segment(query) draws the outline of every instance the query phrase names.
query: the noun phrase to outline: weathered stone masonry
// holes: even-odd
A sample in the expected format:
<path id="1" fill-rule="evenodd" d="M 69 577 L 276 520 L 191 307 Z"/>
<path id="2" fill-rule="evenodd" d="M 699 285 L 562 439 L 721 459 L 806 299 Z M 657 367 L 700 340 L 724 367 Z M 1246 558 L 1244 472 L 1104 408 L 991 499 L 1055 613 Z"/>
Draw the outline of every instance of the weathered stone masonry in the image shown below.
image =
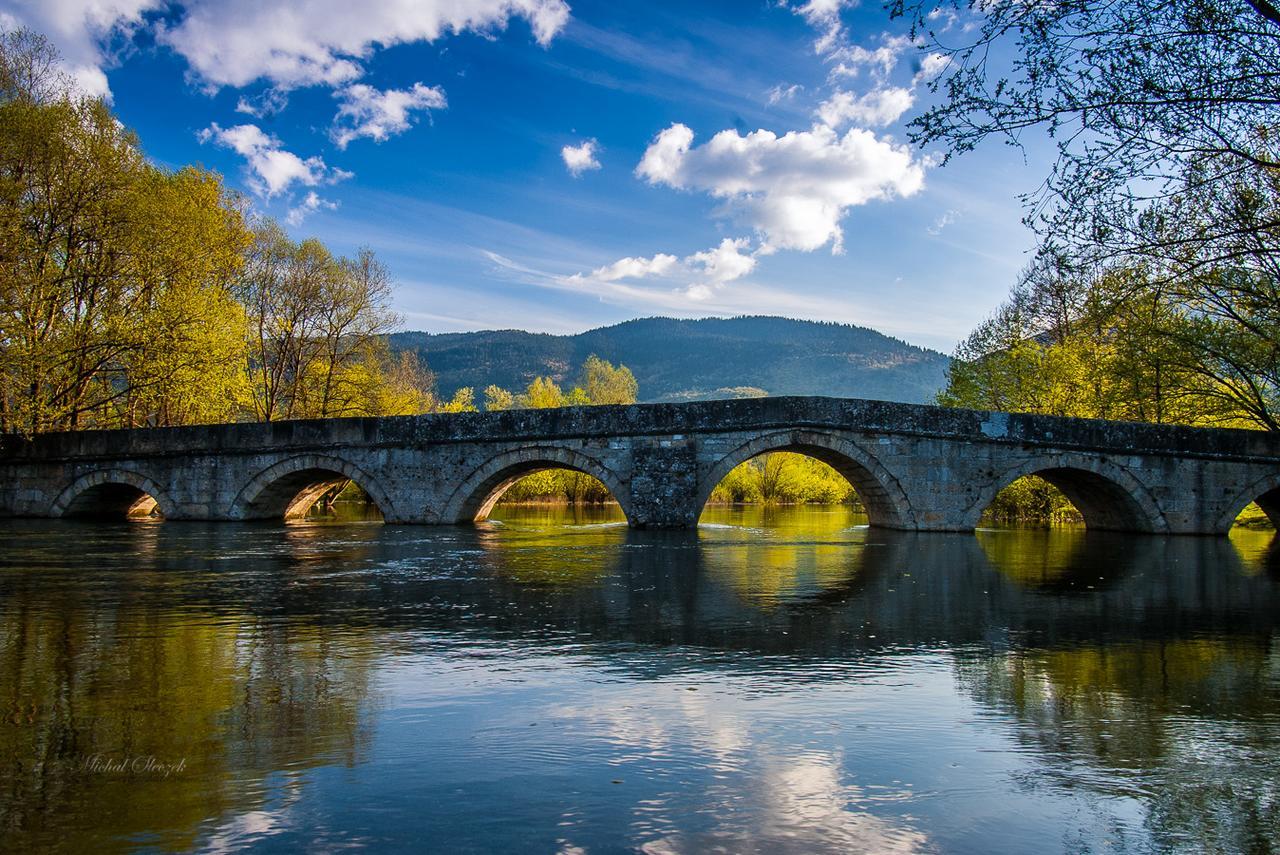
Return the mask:
<path id="1" fill-rule="evenodd" d="M 711 490 L 732 467 L 765 451 L 789 450 L 809 454 L 834 466 L 857 487 L 874 525 L 921 531 L 970 531 L 998 491 L 1022 475 L 1039 474 L 1063 490 L 1095 528 L 1162 533 L 1224 534 L 1239 511 L 1252 500 L 1280 522 L 1280 437 L 1258 431 L 1212 430 L 960 410 L 863 400 L 788 397 L 743 400 L 401 417 L 320 420 L 42 435 L 34 440 L 7 436 L 0 445 L 0 514 L 52 517 L 85 513 L 122 516 L 150 496 L 167 519 L 236 520 L 295 517 L 335 481 L 352 478 L 373 497 L 389 523 L 453 524 L 484 518 L 509 483 L 540 468 L 565 467 L 595 475 L 611 490 L 632 525 L 642 527 L 693 527 Z"/>

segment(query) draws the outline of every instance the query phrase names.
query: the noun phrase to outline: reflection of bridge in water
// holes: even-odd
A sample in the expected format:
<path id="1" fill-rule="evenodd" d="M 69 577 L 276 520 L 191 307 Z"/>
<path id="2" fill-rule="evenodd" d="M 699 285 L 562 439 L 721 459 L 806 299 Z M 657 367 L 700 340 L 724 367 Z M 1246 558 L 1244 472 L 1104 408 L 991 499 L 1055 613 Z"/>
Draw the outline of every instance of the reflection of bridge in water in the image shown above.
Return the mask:
<path id="1" fill-rule="evenodd" d="M 120 561 L 122 578 L 173 579 L 148 593 L 170 608 L 229 608 L 265 615 L 287 615 L 318 624 L 387 626 L 517 639 L 534 653 L 544 632 L 553 647 L 566 641 L 671 644 L 805 657 L 844 656 L 894 647 L 1001 643 L 989 633 L 996 625 L 1023 644 L 1049 645 L 1219 634 L 1268 636 L 1280 627 L 1280 541 L 1246 555 L 1230 539 L 1134 538 L 1112 533 L 981 531 L 977 537 L 854 529 L 841 541 L 790 542 L 738 536 L 730 529 L 709 532 L 643 532 L 616 525 L 527 532 L 489 526 L 428 534 L 408 528 L 301 526 L 271 532 L 245 527 L 147 525 L 106 531 L 129 542 Z M 252 582 L 234 572 L 209 572 L 209 555 L 252 556 Z M 0 579 L 0 596 L 8 603 L 40 595 L 38 585 L 24 592 L 22 575 Z M 187 586 L 183 571 L 200 571 L 199 585 Z"/>
<path id="2" fill-rule="evenodd" d="M 1065 492 L 1092 528 L 1163 533 L 1225 534 L 1242 508 L 1254 500 L 1274 519 L 1280 519 L 1280 438 L 1260 431 L 1210 430 L 969 411 L 871 401 L 812 398 L 774 398 L 680 404 L 267 423 L 46 435 L 30 440 L 8 437 L 0 450 L 0 512 L 21 516 L 124 515 L 157 506 L 170 519 L 232 520 L 297 517 L 334 485 L 353 480 L 371 496 L 388 522 L 455 523 L 483 519 L 512 482 L 537 470 L 568 467 L 603 481 L 633 527 L 692 528 L 716 484 L 736 465 L 766 452 L 794 450 L 833 465 L 855 487 L 874 526 L 919 531 L 970 531 L 1001 488 L 1022 476 L 1037 474 Z"/>
<path id="3" fill-rule="evenodd" d="M 522 529 L 517 523 L 435 531 L 379 526 L 303 526 L 275 529 L 213 525 L 91 526 L 17 522 L 11 551 L 0 558 L 0 679 L 23 690 L 34 724 L 0 729 L 0 759 L 26 762 L 40 737 L 41 774 L 0 807 L 0 817 L 30 823 L 54 806 L 59 823 L 107 803 L 120 833 L 153 827 L 160 804 L 165 820 L 191 831 L 164 839 L 178 849 L 192 845 L 200 817 L 258 809 L 259 797 L 231 785 L 271 770 L 356 760 L 369 719 L 378 713 L 367 697 L 376 670 L 430 654 L 558 666 L 566 655 L 644 687 L 649 681 L 767 683 L 771 692 L 858 681 L 926 660 L 970 698 L 1014 723 L 1017 735 L 1073 788 L 1122 798 L 1133 768 L 1164 768 L 1153 817 L 1161 834 L 1203 834 L 1203 840 L 1243 841 L 1266 833 L 1217 826 L 1223 815 L 1267 817 L 1274 791 L 1274 712 L 1280 680 L 1280 549 L 1242 551 L 1233 539 L 1125 537 L 1100 533 L 980 532 L 977 537 L 860 530 L 804 541 L 773 540 L 727 527 L 688 532 L 633 531 L 621 526 Z M 138 751 L 191 758 L 205 776 L 130 785 L 76 772 L 77 753 L 117 732 L 136 733 Z M 1231 792 L 1207 794 L 1204 775 L 1180 771 L 1216 763 Z M 1195 763 L 1179 753 L 1178 723 L 1188 718 L 1197 730 Z M 181 716 L 167 713 L 175 688 L 187 697 Z M 64 549 L 73 535 L 93 565 Z M 211 792 L 206 782 L 225 774 L 225 788 Z"/>

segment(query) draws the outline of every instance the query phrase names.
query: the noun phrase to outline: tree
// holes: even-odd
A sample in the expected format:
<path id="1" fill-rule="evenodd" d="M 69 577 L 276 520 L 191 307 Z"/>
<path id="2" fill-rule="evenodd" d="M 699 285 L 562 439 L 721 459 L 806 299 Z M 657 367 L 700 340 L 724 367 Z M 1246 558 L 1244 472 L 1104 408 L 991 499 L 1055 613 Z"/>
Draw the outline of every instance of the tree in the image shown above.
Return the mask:
<path id="1" fill-rule="evenodd" d="M 489 385 L 484 391 L 485 411 L 501 411 L 513 409 L 516 405 L 516 395 L 496 385 Z"/>
<path id="2" fill-rule="evenodd" d="M 625 366 L 614 367 L 611 363 L 593 354 L 585 361 L 582 371 L 582 388 L 585 392 L 585 398 L 592 404 L 631 404 L 636 402 L 638 395 L 638 385 L 631 371 Z"/>
<path id="3" fill-rule="evenodd" d="M 929 85 L 944 97 L 910 124 L 911 140 L 922 146 L 942 144 L 948 155 L 969 151 L 992 136 L 1020 146 L 1030 129 L 1046 130 L 1057 142 L 1058 159 L 1040 191 L 1031 195 L 1028 219 L 1055 242 L 1103 255 L 1133 251 L 1142 237 L 1131 227 L 1148 201 L 1175 196 L 1203 182 L 1229 182 L 1243 173 L 1280 167 L 1266 143 L 1274 130 L 1275 109 L 1280 102 L 1280 15 L 1268 0 L 1074 0 L 1031 4 L 1018 0 L 951 0 L 940 14 L 934 1 L 892 0 L 891 13 L 907 19 L 928 58 L 927 67 L 942 69 Z M 1230 238 L 1230 227 L 1211 229 L 1207 241 Z M 1210 172 L 1195 169 L 1208 158 L 1214 165 Z"/>
<path id="4" fill-rule="evenodd" d="M 385 360 L 380 339 L 400 321 L 389 307 L 393 288 L 388 273 L 369 249 L 361 250 L 356 259 L 337 258 L 317 239 L 294 243 L 274 221 L 262 220 L 255 225 L 254 238 L 237 291 L 249 317 L 254 413 L 262 420 L 353 415 L 369 410 L 373 377 Z"/>
<path id="5" fill-rule="evenodd" d="M 235 311 L 226 287 L 241 263 L 244 227 L 216 176 L 199 170 L 163 171 L 145 161 L 136 139 L 99 100 L 74 96 L 52 70 L 57 58 L 43 39 L 23 30 L 0 38 L 0 426 L 24 432 L 140 424 L 164 424 L 225 417 L 237 380 L 222 370 L 236 347 L 213 312 Z"/>
<path id="6" fill-rule="evenodd" d="M 437 412 L 448 413 L 477 412 L 478 410 L 475 404 L 474 390 L 470 387 L 464 387 L 457 390 L 451 400 L 439 405 Z"/>
<path id="7" fill-rule="evenodd" d="M 1094 277 L 1076 278 L 1068 270 L 1047 271 L 1042 264 L 1028 269 L 1008 300 L 961 344 L 948 371 L 948 385 L 938 397 L 940 405 L 1093 418 L 1193 424 L 1206 424 L 1239 419 L 1240 409 L 1226 409 L 1206 397 L 1206 387 L 1197 384 L 1187 347 L 1172 338 L 1170 332 L 1179 321 L 1178 308 L 1137 269 L 1112 269 Z"/>
<path id="8" fill-rule="evenodd" d="M 539 409 L 560 407 L 565 405 L 565 397 L 561 389 L 550 377 L 538 376 L 530 383 L 525 392 L 521 397 L 521 404 L 523 408 Z"/>

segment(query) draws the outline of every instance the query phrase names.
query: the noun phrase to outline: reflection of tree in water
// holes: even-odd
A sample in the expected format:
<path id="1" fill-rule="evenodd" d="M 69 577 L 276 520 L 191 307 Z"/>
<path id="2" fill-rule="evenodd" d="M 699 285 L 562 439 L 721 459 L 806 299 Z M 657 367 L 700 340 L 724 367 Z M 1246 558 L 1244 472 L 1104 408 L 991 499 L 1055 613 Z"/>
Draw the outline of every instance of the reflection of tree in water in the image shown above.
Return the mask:
<path id="1" fill-rule="evenodd" d="M 100 607 L 64 599 L 53 609 L 39 597 L 14 598 L 11 591 L 0 624 L 0 681 L 6 688 L 0 746 L 5 792 L 0 801 L 0 829 L 11 851 L 29 851 L 55 842 L 69 851 L 103 851 L 103 841 L 115 841 L 120 849 L 142 832 L 161 849 L 191 848 L 201 836 L 203 823 L 256 808 L 266 797 L 260 779 L 271 772 L 320 764 L 355 763 L 363 742 L 360 726 L 372 653 L 358 637 L 334 628 L 232 613 L 198 615 L 158 611 L 121 604 Z M 166 778 L 156 772 L 123 773 L 94 768 L 94 757 L 108 763 L 154 757 L 158 764 L 182 762 L 184 768 Z M 130 582 L 146 585 L 138 573 Z"/>
<path id="2" fill-rule="evenodd" d="M 1259 841 L 1280 839 L 1280 793 L 1274 785 L 1280 777 L 1280 735 L 1274 713 L 1280 706 L 1280 645 L 1270 636 L 1251 638 L 1192 638 L 1041 650 L 997 652 L 960 658 L 955 665 L 960 686 L 983 704 L 1011 714 L 1049 772 L 1036 774 L 1032 784 L 1090 790 L 1105 798 L 1134 797 L 1143 801 L 1149 833 L 1164 847 L 1186 851 L 1255 851 Z M 1135 790 L 1135 772 L 1151 785 Z"/>
<path id="3" fill-rule="evenodd" d="M 1023 588 L 1064 593 L 1084 593 L 1105 587 L 1133 568 L 1150 545 L 1131 535 L 1087 531 L 1083 526 L 1047 529 L 979 530 L 975 536 L 992 565 L 1006 578 Z"/>
<path id="4" fill-rule="evenodd" d="M 1274 578 L 1280 578 L 1280 538 L 1274 530 L 1265 530 L 1236 528 L 1231 531 L 1230 542 L 1240 556 L 1245 572 L 1251 574 L 1264 574 Z"/>
<path id="5" fill-rule="evenodd" d="M 361 750 L 371 668 L 405 648 L 452 651 L 477 641 L 530 657 L 564 657 L 567 647 L 635 683 L 644 703 L 667 676 L 759 675 L 771 691 L 861 678 L 918 650 L 987 650 L 958 659 L 955 669 L 968 693 L 1008 713 L 1045 757 L 1048 776 L 1142 799 L 1155 834 L 1202 832 L 1189 849 L 1261 839 L 1276 806 L 1262 784 L 1275 775 L 1276 630 L 1280 628 L 1280 577 L 1253 572 L 1239 546 L 1208 538 L 1076 538 L 1042 561 L 1033 540 L 1001 544 L 968 536 L 920 535 L 834 527 L 811 533 L 707 527 L 698 532 L 639 532 L 583 520 L 559 529 L 508 520 L 501 524 L 437 530 L 372 526 L 133 526 L 94 530 L 78 556 L 66 555 L 67 527 L 14 525 L 15 540 L 42 531 L 0 559 L 0 685 L 18 687 L 3 701 L 18 723 L 0 725 L 0 820 L 6 836 L 26 844 L 55 833 L 71 847 L 86 848 L 73 830 L 104 822 L 117 834 L 160 827 L 162 848 L 182 848 L 237 829 L 215 817 L 260 824 L 273 821 L 258 788 L 273 770 L 352 761 Z M 93 751 L 187 757 L 190 772 L 162 783 L 83 776 L 74 764 Z M 779 760 L 780 799 L 803 781 L 828 782 L 825 770 Z M 813 786 L 812 804 L 847 834 L 839 807 L 852 791 Z M 1151 797 L 1124 789 L 1134 772 L 1181 795 Z M 1213 789 L 1234 776 L 1230 795 Z M 34 701 L 29 723 L 19 703 Z"/>

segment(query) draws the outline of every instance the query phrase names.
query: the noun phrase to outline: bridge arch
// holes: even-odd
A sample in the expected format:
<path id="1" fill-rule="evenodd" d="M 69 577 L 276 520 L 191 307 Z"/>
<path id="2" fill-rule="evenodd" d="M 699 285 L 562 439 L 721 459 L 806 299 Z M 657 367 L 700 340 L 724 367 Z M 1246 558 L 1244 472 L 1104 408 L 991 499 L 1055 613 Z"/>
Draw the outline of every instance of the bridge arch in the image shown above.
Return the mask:
<path id="1" fill-rule="evenodd" d="M 807 455 L 829 465 L 844 477 L 854 488 L 862 502 L 872 525 L 890 528 L 911 529 L 916 527 L 915 514 L 904 491 L 894 476 L 872 455 L 856 444 L 835 434 L 804 430 L 786 430 L 760 436 L 744 443 L 728 453 L 710 467 L 700 478 L 694 507 L 695 513 L 700 514 L 717 485 L 737 466 L 761 454 L 786 451 Z"/>
<path id="2" fill-rule="evenodd" d="M 1116 531 L 1167 533 L 1170 529 L 1163 513 L 1147 488 L 1125 469 L 1100 457 L 1071 453 L 1041 455 L 1021 460 L 980 489 L 974 502 L 964 515 L 962 522 L 965 529 L 971 530 L 977 527 L 983 514 L 999 492 L 1020 478 L 1033 475 L 1043 479 L 1061 491 L 1080 513 L 1087 528 Z"/>
<path id="3" fill-rule="evenodd" d="M 353 481 L 370 496 L 386 520 L 398 519 L 394 504 L 377 479 L 347 460 L 327 455 L 306 454 L 282 460 L 255 475 L 239 492 L 231 504 L 228 515 L 232 520 L 276 519 L 293 520 L 302 518 L 315 502 L 328 491 L 348 480 Z"/>
<path id="4" fill-rule="evenodd" d="M 626 484 L 604 465 L 588 454 L 570 448 L 555 446 L 533 446 L 500 453 L 476 468 L 451 495 L 440 514 L 440 521 L 446 523 L 468 523 L 485 519 L 508 487 L 529 474 L 548 469 L 569 469 L 589 475 L 602 482 L 619 505 L 628 521 L 634 521 L 630 492 Z"/>
<path id="5" fill-rule="evenodd" d="M 48 514 L 53 517 L 87 516 L 122 519 L 145 516 L 157 511 L 162 516 L 172 512 L 174 505 L 163 488 L 151 478 L 131 470 L 112 468 L 90 472 L 79 477 L 63 490 L 54 501 Z"/>
<path id="6" fill-rule="evenodd" d="M 1251 502 L 1255 502 L 1276 528 L 1280 531 L 1280 472 L 1269 474 L 1258 479 L 1235 495 L 1233 499 L 1225 505 L 1223 513 L 1214 523 L 1214 532 L 1219 533 L 1229 533 L 1237 517 Z"/>

